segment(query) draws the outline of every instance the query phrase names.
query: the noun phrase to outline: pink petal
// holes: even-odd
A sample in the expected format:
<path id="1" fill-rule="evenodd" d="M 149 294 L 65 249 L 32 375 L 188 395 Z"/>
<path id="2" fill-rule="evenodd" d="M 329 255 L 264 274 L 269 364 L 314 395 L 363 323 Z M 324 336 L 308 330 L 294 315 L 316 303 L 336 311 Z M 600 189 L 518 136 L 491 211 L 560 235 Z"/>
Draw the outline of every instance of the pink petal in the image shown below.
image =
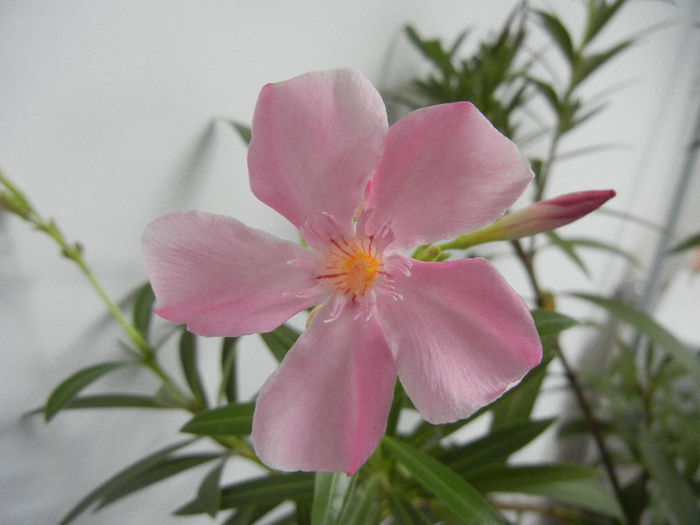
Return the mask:
<path id="1" fill-rule="evenodd" d="M 490 263 L 484 259 L 465 259 L 436 263 L 412 261 L 411 275 L 392 274 L 396 290 L 401 293 L 402 299 L 396 300 L 387 295 L 378 297 L 378 315 L 395 358 L 399 378 L 416 407 L 426 420 L 433 423 L 445 423 L 466 417 L 500 396 L 541 360 L 541 344 L 528 308 L 517 293 L 510 287 Z"/>
<path id="2" fill-rule="evenodd" d="M 262 231 L 250 228 L 231 218 L 192 211 L 173 213 L 160 218 L 148 226 L 143 239 L 147 271 L 157 299 L 156 313 L 174 323 L 187 323 L 188 329 L 197 334 L 208 336 L 231 336 L 270 331 L 298 312 L 322 301 L 325 293 L 319 292 L 313 251 L 277 238 Z"/>
<path id="3" fill-rule="evenodd" d="M 324 212 L 331 215 L 340 223 L 350 225 L 353 216 L 363 199 L 363 192 L 367 181 L 378 165 L 388 127 L 384 105 L 378 93 L 365 77 L 356 71 L 339 70 L 327 72 L 309 73 L 284 82 L 266 85 L 261 91 L 255 112 L 248 161 L 252 190 L 258 198 L 282 214 L 300 229 L 306 220 L 318 219 Z"/>
<path id="4" fill-rule="evenodd" d="M 396 375 L 391 355 L 376 319 L 367 321 L 357 316 L 356 305 L 348 304 L 338 318 L 330 322 L 323 322 L 324 312 L 320 313 L 290 351 L 275 374 L 265 383 L 258 398 L 253 423 L 252 439 L 256 453 L 264 463 L 276 469 L 354 473 L 374 451 L 385 431 Z"/>
<path id="5" fill-rule="evenodd" d="M 396 236 L 395 247 L 400 248 L 431 243 L 469 233 L 500 217 L 525 189 L 532 177 L 530 169 L 514 144 L 498 132 L 471 103 L 462 102 L 435 106 L 414 111 L 390 127 L 385 152 L 377 172 L 373 178 L 367 207 L 374 209 L 369 226 L 376 231 L 388 223 Z"/>

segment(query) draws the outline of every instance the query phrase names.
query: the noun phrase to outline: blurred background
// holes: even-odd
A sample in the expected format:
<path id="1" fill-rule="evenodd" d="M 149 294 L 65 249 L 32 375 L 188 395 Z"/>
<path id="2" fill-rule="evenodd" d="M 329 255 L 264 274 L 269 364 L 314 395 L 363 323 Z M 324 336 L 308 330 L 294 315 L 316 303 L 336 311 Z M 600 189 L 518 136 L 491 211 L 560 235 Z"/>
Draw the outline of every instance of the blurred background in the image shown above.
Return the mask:
<path id="1" fill-rule="evenodd" d="M 477 0 L 402 1 L 362 0 L 353 2 L 285 1 L 0 1 L 0 168 L 20 186 L 44 215 L 55 219 L 70 239 L 83 243 L 88 261 L 113 299 L 124 299 L 146 280 L 139 243 L 147 223 L 170 211 L 194 209 L 229 215 L 293 241 L 295 228 L 252 196 L 247 182 L 246 147 L 229 122 L 250 123 L 260 87 L 310 71 L 345 67 L 360 69 L 383 93 L 395 93 L 430 67 L 403 32 L 409 23 L 424 37 L 451 40 L 468 28 L 465 53 L 499 30 L 518 2 Z M 700 184 L 687 147 L 697 135 L 700 3 L 695 0 L 668 1 L 630 1 L 596 44 L 602 48 L 636 35 L 639 40 L 588 81 L 582 89 L 587 98 L 605 97 L 608 107 L 563 143 L 563 152 L 602 144 L 611 146 L 558 162 L 546 198 L 578 190 L 614 188 L 619 195 L 605 207 L 639 216 L 662 228 L 647 227 L 611 214 L 599 214 L 567 227 L 566 233 L 594 234 L 635 254 L 643 262 L 638 268 L 601 250 L 584 252 L 590 275 L 578 272 L 556 252 L 541 262 L 540 272 L 552 290 L 585 289 L 608 295 L 615 293 L 633 297 L 696 349 L 700 341 L 700 286 L 688 253 L 660 267 L 654 263 L 661 242 L 695 233 L 700 223 Z M 120 356 L 119 334 L 99 299 L 73 264 L 62 258 L 52 242 L 16 218 L 0 214 L 0 522 L 10 525 L 54 523 L 91 489 L 130 462 L 170 442 L 188 416 L 167 411 L 65 412 L 46 425 L 40 416 L 22 417 L 43 404 L 54 386 L 78 368 Z M 119 502 L 96 515 L 85 514 L 77 523 L 121 524 L 212 523 L 209 517 L 173 518 L 168 513 L 192 496 L 192 481 L 183 475 Z M 243 342 L 241 397 L 251 396 L 275 366 L 254 336 Z M 94 386 L 150 391 L 154 381 L 141 371 L 123 370 Z M 545 4 L 572 28 L 582 28 L 583 1 L 562 0 Z M 526 278 L 515 264 L 505 262 L 498 267 L 526 298 L 530 293 Z M 584 333 L 566 333 L 581 360 L 595 360 Z M 549 52 L 546 37 L 535 32 L 528 43 L 533 54 Z M 225 476 L 245 476 L 251 468 L 233 461 Z M 588 305 L 564 300 L 561 311 L 580 314 Z M 565 76 L 565 66 L 554 53 L 549 63 L 555 75 Z M 554 396 L 537 408 L 543 412 L 561 409 Z M 216 374 L 216 355 L 204 368 Z"/>

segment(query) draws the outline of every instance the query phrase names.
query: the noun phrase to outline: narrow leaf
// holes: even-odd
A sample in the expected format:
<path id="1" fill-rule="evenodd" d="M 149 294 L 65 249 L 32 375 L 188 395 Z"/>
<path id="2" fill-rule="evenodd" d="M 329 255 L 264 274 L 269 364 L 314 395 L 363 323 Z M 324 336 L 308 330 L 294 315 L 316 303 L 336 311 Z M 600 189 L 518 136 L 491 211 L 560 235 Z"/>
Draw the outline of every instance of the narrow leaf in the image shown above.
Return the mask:
<path id="1" fill-rule="evenodd" d="M 570 317 L 555 311 L 546 309 L 534 309 L 532 315 L 538 332 L 541 338 L 542 337 L 559 333 L 578 324 L 578 321 Z"/>
<path id="2" fill-rule="evenodd" d="M 348 490 L 351 486 L 351 478 L 344 473 L 335 473 L 317 472 L 315 475 L 314 494 L 311 521 L 311 525 L 328 525 L 337 523 L 342 511 L 345 500 L 348 494 Z"/>
<path id="3" fill-rule="evenodd" d="M 687 371 L 693 376 L 696 381 L 700 382 L 700 364 L 695 354 L 672 334 L 658 323 L 649 315 L 638 309 L 619 301 L 589 294 L 575 293 L 574 296 L 593 303 L 606 309 L 616 317 L 632 325 L 651 340 L 659 345 Z"/>
<path id="4" fill-rule="evenodd" d="M 180 360 L 184 376 L 191 392 L 204 408 L 208 405 L 205 392 L 201 380 L 198 368 L 197 359 L 197 353 L 196 336 L 187 330 L 183 330 L 179 343 L 179 352 Z"/>
<path id="5" fill-rule="evenodd" d="M 391 492 L 389 498 L 390 506 L 392 513 L 393 523 L 400 525 L 432 525 L 430 519 L 405 496 L 403 494 Z"/>
<path id="6" fill-rule="evenodd" d="M 116 369 L 134 363 L 125 361 L 118 362 L 109 362 L 91 366 L 75 373 L 58 385 L 51 394 L 44 408 L 44 414 L 46 421 L 50 421 L 60 410 L 70 403 L 75 396 L 83 389 L 102 376 Z"/>
<path id="7" fill-rule="evenodd" d="M 236 361 L 237 347 L 236 349 L 237 338 L 233 337 L 226 337 L 222 339 L 221 354 L 221 362 L 222 374 L 218 397 L 219 402 L 225 398 L 230 403 L 235 403 L 237 400 L 237 372 Z"/>
<path id="8" fill-rule="evenodd" d="M 283 324 L 276 329 L 270 332 L 260 334 L 264 342 L 278 362 L 281 362 L 287 352 L 296 341 L 300 334 L 300 333 L 287 325 Z"/>
<path id="9" fill-rule="evenodd" d="M 289 474 L 283 474 L 253 479 L 229 485 L 223 488 L 221 492 L 221 498 L 220 509 L 226 509 L 252 505 L 278 503 L 287 500 L 299 500 L 303 499 L 312 500 L 314 488 L 314 477 L 312 473 L 304 472 L 296 472 Z M 187 515 L 200 514 L 204 511 L 195 499 L 174 512 L 178 515 Z"/>
<path id="10" fill-rule="evenodd" d="M 531 442 L 551 425 L 553 419 L 537 421 L 525 420 L 507 422 L 495 428 L 486 436 L 463 445 L 449 449 L 437 458 L 458 473 L 466 474 L 477 469 L 485 467 L 493 463 L 505 463 L 509 456 Z"/>
<path id="11" fill-rule="evenodd" d="M 502 524 L 503 520 L 473 487 L 448 467 L 434 458 L 396 439 L 384 436 L 382 443 L 385 447 L 411 474 L 417 481 L 436 496 L 448 508 L 459 517 L 471 524 Z"/>
<path id="12" fill-rule="evenodd" d="M 217 435 L 249 435 L 252 430 L 252 419 L 255 406 L 253 402 L 244 404 L 232 404 L 203 411 L 198 413 L 188 422 L 181 429 L 182 432 L 208 436 Z"/>
<path id="13" fill-rule="evenodd" d="M 377 498 L 382 481 L 380 476 L 374 475 L 361 484 L 356 484 L 354 491 L 339 520 L 340 525 L 366 525 L 374 522 L 375 517 L 379 510 L 379 505 L 377 505 Z"/>
<path id="14" fill-rule="evenodd" d="M 230 123 L 233 128 L 246 145 L 249 145 L 252 139 L 252 133 L 250 127 L 243 124 L 239 122 L 231 120 Z"/>
<path id="15" fill-rule="evenodd" d="M 638 431 L 637 436 L 640 455 L 644 465 L 655 482 L 661 494 L 667 503 L 667 507 L 675 517 L 679 525 L 697 525 L 700 521 L 700 513 L 697 506 L 697 501 L 693 494 L 692 489 L 676 470 L 673 464 L 657 444 L 647 429 L 642 426 Z"/>
<path id="16" fill-rule="evenodd" d="M 674 247 L 669 250 L 670 253 L 677 253 L 683 251 L 700 246 L 700 231 L 690 236 L 677 243 Z"/>
<path id="17" fill-rule="evenodd" d="M 518 466 L 500 466 L 473 473 L 466 478 L 483 493 L 495 492 L 518 493 L 537 495 L 623 519 L 623 513 L 618 501 L 596 480 L 602 475 L 597 469 L 578 465 L 569 465 L 556 464 L 552 465 Z"/>
<path id="18" fill-rule="evenodd" d="M 577 65 L 574 72 L 571 84 L 575 86 L 580 84 L 595 71 L 619 53 L 631 45 L 633 41 L 629 40 L 620 43 L 604 52 L 593 54 L 583 58 Z"/>
<path id="19" fill-rule="evenodd" d="M 197 500 L 203 511 L 215 518 L 219 509 L 221 497 L 221 491 L 219 485 L 225 463 L 225 459 L 220 462 L 205 476 L 199 486 L 197 494 Z"/>
<path id="20" fill-rule="evenodd" d="M 542 11 L 537 11 L 544 28 L 548 33 L 562 52 L 569 63 L 572 64 L 575 62 L 575 53 L 573 43 L 570 35 L 568 31 L 561 21 L 555 16 L 549 13 Z"/>
<path id="21" fill-rule="evenodd" d="M 59 525 L 66 525 L 71 522 L 91 505 L 99 500 L 111 491 L 115 490 L 122 484 L 135 477 L 137 477 L 154 465 L 160 462 L 173 452 L 194 442 L 194 439 L 190 439 L 166 447 L 146 457 L 139 460 L 121 471 L 95 489 L 86 496 L 64 516 Z"/>
<path id="22" fill-rule="evenodd" d="M 622 249 L 615 245 L 593 239 L 581 238 L 569 238 L 565 239 L 560 239 L 560 245 L 566 245 L 572 248 L 581 247 L 590 248 L 608 252 L 622 257 L 635 266 L 640 266 L 640 262 L 634 255 L 627 251 Z"/>
<path id="23" fill-rule="evenodd" d="M 104 394 L 102 395 L 96 395 L 76 397 L 71 400 L 63 409 L 78 409 L 101 408 L 151 408 L 160 409 L 173 408 L 162 404 L 155 397 L 130 394 Z"/>
<path id="24" fill-rule="evenodd" d="M 189 469 L 200 465 L 204 463 L 221 457 L 221 453 L 203 453 L 173 457 L 169 457 L 162 460 L 141 471 L 138 475 L 130 478 L 105 494 L 97 508 L 98 510 L 128 495 Z"/>
<path id="25" fill-rule="evenodd" d="M 133 308 L 133 317 L 134 325 L 147 341 L 148 339 L 148 334 L 153 311 L 153 305 L 155 301 L 155 297 L 149 282 L 146 282 L 139 290 L 137 293 Z"/>
<path id="26" fill-rule="evenodd" d="M 588 270 L 583 261 L 578 255 L 575 250 L 574 247 L 566 243 L 567 242 L 554 232 L 551 231 L 546 234 L 549 238 L 552 244 L 553 245 L 561 249 L 566 256 L 577 266 L 581 269 L 586 276 L 590 276 Z"/>

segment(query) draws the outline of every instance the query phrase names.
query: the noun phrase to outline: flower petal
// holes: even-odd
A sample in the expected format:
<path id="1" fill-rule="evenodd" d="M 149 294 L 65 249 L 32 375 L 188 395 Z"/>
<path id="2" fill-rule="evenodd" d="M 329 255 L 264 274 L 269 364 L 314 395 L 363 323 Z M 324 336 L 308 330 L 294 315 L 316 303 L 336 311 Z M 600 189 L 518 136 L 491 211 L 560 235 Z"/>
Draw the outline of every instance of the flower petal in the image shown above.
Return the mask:
<path id="1" fill-rule="evenodd" d="M 541 344 L 528 308 L 521 298 L 486 259 L 464 259 L 437 263 L 412 261 L 411 275 L 393 274 L 395 289 L 401 293 L 402 300 L 380 295 L 377 306 L 378 316 L 387 336 L 387 340 L 395 358 L 399 378 L 416 407 L 427 421 L 438 424 L 464 418 L 501 395 L 541 360 Z"/>
<path id="2" fill-rule="evenodd" d="M 354 473 L 375 450 L 385 430 L 396 377 L 392 358 L 380 326 L 375 319 L 367 321 L 357 315 L 357 305 L 349 303 L 337 319 L 323 323 L 323 311 L 315 320 L 288 353 L 277 371 L 264 385 L 258 398 L 253 423 L 252 439 L 256 453 L 267 465 L 280 470 L 298 470 Z"/>
<path id="3" fill-rule="evenodd" d="M 322 301 L 327 292 L 322 292 L 315 277 L 315 252 L 247 226 L 231 218 L 192 211 L 171 213 L 148 225 L 143 239 L 147 271 L 157 299 L 156 313 L 174 323 L 187 323 L 188 329 L 197 334 L 208 336 L 231 336 L 270 331 L 298 312 Z"/>
<path id="4" fill-rule="evenodd" d="M 390 128 L 385 151 L 377 172 L 373 177 L 367 207 L 374 209 L 369 226 L 376 230 L 388 223 L 396 236 L 395 247 L 400 248 L 431 243 L 465 234 L 499 218 L 515 201 L 524 190 L 533 176 L 528 165 L 513 143 L 497 131 L 471 103 L 461 102 L 429 107 L 412 112 Z"/>
<path id="5" fill-rule="evenodd" d="M 378 165 L 388 127 L 385 107 L 377 91 L 361 73 L 349 70 L 309 73 L 283 82 L 266 85 L 261 91 L 255 112 L 248 161 L 252 190 L 259 199 L 279 212 L 301 229 L 306 221 L 316 219 L 326 212 L 342 225 L 350 225 L 353 215 L 362 202 L 366 183 Z"/>

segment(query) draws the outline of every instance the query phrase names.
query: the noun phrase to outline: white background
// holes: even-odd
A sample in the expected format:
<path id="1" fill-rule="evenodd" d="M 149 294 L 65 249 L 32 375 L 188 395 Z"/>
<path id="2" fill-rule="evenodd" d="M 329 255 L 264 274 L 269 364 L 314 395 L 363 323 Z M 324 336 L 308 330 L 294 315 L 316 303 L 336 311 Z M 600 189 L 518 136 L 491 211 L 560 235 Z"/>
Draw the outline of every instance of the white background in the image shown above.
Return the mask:
<path id="1" fill-rule="evenodd" d="M 222 118 L 249 121 L 261 85 L 314 70 L 342 67 L 358 68 L 381 89 L 395 89 L 426 65 L 401 34 L 403 25 L 412 22 L 423 36 L 440 36 L 449 41 L 467 26 L 473 29 L 467 48 L 499 28 L 515 2 L 478 0 L 329 2 L 181 1 L 1 1 L 0 6 L 0 167 L 26 192 L 43 215 L 55 218 L 68 237 L 84 244 L 88 260 L 112 297 L 120 299 L 145 280 L 139 237 L 148 222 L 172 210 L 191 209 L 227 214 L 288 239 L 296 239 L 292 226 L 253 197 L 247 185 L 245 147 Z M 53 523 L 94 486 L 139 457 L 176 440 L 177 429 L 187 420 L 186 414 L 142 411 L 62 413 L 47 426 L 39 417 L 21 418 L 23 413 L 41 405 L 56 384 L 78 368 L 121 356 L 115 340 L 122 335 L 109 323 L 102 304 L 74 266 L 61 257 L 52 242 L 16 218 L 0 216 L 0 523 L 13 525 Z M 608 206 L 663 223 L 693 125 L 697 98 L 698 35 L 690 23 L 699 16 L 696 1 L 682 0 L 675 6 L 659 1 L 632 1 L 600 40 L 601 48 L 665 22 L 587 83 L 585 91 L 592 98 L 614 85 L 608 110 L 563 144 L 564 151 L 607 142 L 621 146 L 558 164 L 550 196 L 575 190 L 615 188 L 619 196 Z M 122 524 L 211 523 L 210 518 L 171 518 L 168 513 L 192 496 L 205 470 L 194 476 L 186 474 L 115 505 L 96 515 L 86 514 L 78 523 Z M 553 253 L 541 262 L 542 279 L 554 290 L 581 289 L 607 294 L 645 275 L 608 256 L 587 252 L 592 278 L 587 279 Z M 600 215 L 570 226 L 562 233 L 597 236 L 632 250 L 648 263 L 659 236 L 636 225 Z M 252 337 L 243 347 L 243 394 L 249 396 L 268 374 L 274 363 Z M 151 393 L 157 384 L 144 373 L 124 371 L 100 381 L 91 391 L 115 390 Z M 665 310 L 669 324 L 684 314 L 689 319 L 676 326 L 688 340 L 697 336 L 697 296 L 691 297 L 690 308 Z M 682 218 L 680 236 L 698 229 L 698 182 L 692 184 Z M 551 2 L 570 26 L 582 27 L 581 1 Z M 678 257 L 671 269 L 686 279 L 679 293 L 698 284 L 686 271 L 688 258 Z M 517 289 L 528 296 L 527 283 L 514 264 L 501 268 Z M 203 363 L 210 380 L 216 379 L 216 346 Z M 225 473 L 230 478 L 250 472 L 244 464 L 233 462 Z M 588 315 L 581 304 L 563 301 L 565 312 Z M 563 79 L 565 72 L 552 50 L 549 58 Z"/>

